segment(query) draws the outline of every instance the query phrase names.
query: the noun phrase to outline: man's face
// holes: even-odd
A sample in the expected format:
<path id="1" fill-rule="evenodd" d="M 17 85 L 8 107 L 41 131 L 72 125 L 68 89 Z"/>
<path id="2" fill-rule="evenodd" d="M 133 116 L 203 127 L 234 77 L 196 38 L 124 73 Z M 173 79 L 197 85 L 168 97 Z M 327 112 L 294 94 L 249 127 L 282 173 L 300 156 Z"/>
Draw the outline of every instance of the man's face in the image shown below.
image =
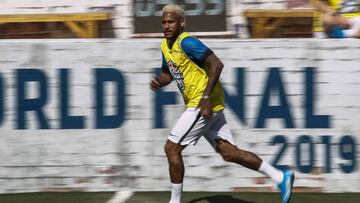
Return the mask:
<path id="1" fill-rule="evenodd" d="M 182 17 L 181 19 L 176 12 L 165 12 L 162 16 L 162 27 L 165 39 L 171 39 L 169 40 L 175 39 L 177 38 L 183 28 L 183 24 L 184 24 Z"/>

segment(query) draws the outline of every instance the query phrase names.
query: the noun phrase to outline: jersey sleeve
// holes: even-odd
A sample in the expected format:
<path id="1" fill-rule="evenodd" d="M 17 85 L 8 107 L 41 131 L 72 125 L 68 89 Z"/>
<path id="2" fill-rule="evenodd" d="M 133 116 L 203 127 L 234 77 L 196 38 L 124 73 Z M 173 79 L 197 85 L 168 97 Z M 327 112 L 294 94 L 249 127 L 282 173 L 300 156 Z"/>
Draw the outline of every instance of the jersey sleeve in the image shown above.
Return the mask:
<path id="1" fill-rule="evenodd" d="M 204 67 L 204 63 L 208 56 L 214 52 L 205 45 L 198 39 L 194 37 L 185 37 L 181 42 L 181 46 L 186 55 L 195 63 L 200 67 Z"/>
<path id="2" fill-rule="evenodd" d="M 161 67 L 163 72 L 169 73 L 169 70 L 167 64 L 165 60 L 164 54 L 162 52 L 162 67 Z"/>

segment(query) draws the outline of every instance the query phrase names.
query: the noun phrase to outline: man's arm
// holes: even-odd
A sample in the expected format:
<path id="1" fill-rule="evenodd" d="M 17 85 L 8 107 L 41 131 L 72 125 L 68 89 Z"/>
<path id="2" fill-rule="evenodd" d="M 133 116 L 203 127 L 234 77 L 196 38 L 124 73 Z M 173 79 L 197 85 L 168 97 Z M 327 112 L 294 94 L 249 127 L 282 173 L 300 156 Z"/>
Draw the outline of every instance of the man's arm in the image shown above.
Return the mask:
<path id="1" fill-rule="evenodd" d="M 216 84 L 219 78 L 222 71 L 224 65 L 223 64 L 217 56 L 213 53 L 206 58 L 204 66 L 208 68 L 207 71 L 207 75 L 209 78 L 208 83 L 204 91 L 203 96 L 203 97 L 210 96 L 210 95 Z"/>
<path id="2" fill-rule="evenodd" d="M 158 90 L 164 86 L 168 85 L 172 80 L 171 74 L 168 72 L 161 72 L 159 76 L 153 78 L 150 82 L 150 87 L 153 91 L 157 91 Z"/>
<path id="3" fill-rule="evenodd" d="M 150 87 L 153 91 L 157 91 L 158 90 L 164 86 L 168 85 L 172 81 L 172 77 L 170 73 L 166 62 L 163 53 L 162 54 L 162 68 L 161 66 L 162 71 L 159 76 L 153 78 L 150 82 Z"/>
<path id="4" fill-rule="evenodd" d="M 206 59 L 204 64 L 207 69 L 208 82 L 205 89 L 203 93 L 202 99 L 200 100 L 199 105 L 201 112 L 201 113 L 204 118 L 210 118 L 212 114 L 212 110 L 210 100 L 210 95 L 214 88 L 219 78 L 222 71 L 224 65 L 223 64 L 217 56 L 213 53 L 211 53 Z"/>
<path id="5" fill-rule="evenodd" d="M 182 40 L 181 46 L 187 56 L 195 63 L 200 67 L 204 68 L 208 77 L 208 82 L 205 88 L 201 99 L 197 107 L 200 108 L 201 114 L 204 118 L 210 118 L 212 113 L 211 109 L 212 111 L 210 96 L 218 80 L 222 70 L 223 64 L 213 52 L 212 50 L 211 50 L 198 39 L 194 37 L 187 37 Z"/>

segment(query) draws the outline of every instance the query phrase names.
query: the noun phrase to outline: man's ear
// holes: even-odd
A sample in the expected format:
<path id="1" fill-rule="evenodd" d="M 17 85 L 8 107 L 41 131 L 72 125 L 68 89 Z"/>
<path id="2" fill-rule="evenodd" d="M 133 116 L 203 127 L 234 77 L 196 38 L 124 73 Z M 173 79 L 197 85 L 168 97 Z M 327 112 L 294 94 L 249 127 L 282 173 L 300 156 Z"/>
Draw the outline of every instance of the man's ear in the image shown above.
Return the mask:
<path id="1" fill-rule="evenodd" d="M 182 17 L 180 25 L 183 27 L 185 27 L 185 19 L 183 18 Z"/>

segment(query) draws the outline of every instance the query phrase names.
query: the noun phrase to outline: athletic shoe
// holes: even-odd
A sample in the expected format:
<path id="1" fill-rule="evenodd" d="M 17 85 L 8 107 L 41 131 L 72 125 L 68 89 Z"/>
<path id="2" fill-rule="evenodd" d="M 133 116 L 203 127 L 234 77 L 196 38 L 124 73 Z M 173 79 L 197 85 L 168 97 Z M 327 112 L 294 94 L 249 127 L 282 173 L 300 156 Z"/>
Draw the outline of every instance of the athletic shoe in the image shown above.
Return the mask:
<path id="1" fill-rule="evenodd" d="M 278 186 L 279 190 L 281 191 L 282 203 L 289 203 L 291 198 L 293 185 L 294 181 L 294 173 L 288 170 L 284 170 L 283 173 L 283 180 Z"/>

